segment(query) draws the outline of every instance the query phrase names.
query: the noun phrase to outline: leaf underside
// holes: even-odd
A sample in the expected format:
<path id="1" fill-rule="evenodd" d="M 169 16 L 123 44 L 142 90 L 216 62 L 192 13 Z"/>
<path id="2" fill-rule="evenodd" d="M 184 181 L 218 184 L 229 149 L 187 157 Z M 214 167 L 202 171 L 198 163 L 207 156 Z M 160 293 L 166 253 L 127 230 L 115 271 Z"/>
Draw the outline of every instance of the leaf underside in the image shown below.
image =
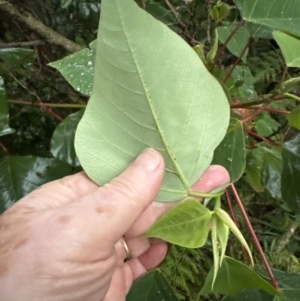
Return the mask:
<path id="1" fill-rule="evenodd" d="M 189 189 L 203 173 L 211 162 L 214 150 L 225 135 L 229 119 L 229 107 L 223 91 L 219 84 L 209 73 L 192 48 L 166 26 L 141 9 L 131 0 L 103 0 L 97 45 L 93 91 L 91 98 L 76 133 L 75 144 L 77 155 L 84 170 L 97 183 L 102 185 L 118 175 L 131 163 L 144 148 L 151 147 L 161 152 L 166 164 L 165 177 L 156 201 L 172 201 L 181 199 L 189 193 Z"/>

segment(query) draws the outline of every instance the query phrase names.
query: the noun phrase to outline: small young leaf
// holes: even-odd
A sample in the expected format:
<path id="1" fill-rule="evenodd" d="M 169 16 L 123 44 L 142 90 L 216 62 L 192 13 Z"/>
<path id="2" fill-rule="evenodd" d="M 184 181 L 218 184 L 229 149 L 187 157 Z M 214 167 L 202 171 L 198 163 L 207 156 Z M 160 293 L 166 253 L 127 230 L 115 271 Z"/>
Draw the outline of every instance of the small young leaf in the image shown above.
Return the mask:
<path id="1" fill-rule="evenodd" d="M 216 215 L 217 232 L 217 236 L 219 244 L 220 254 L 220 265 L 221 267 L 224 258 L 228 240 L 229 234 L 229 227 Z"/>
<path id="2" fill-rule="evenodd" d="M 227 295 L 236 296 L 246 288 L 257 288 L 265 291 L 273 295 L 281 295 L 281 293 L 274 288 L 271 284 L 253 270 L 244 264 L 234 259 L 229 257 L 225 257 L 222 264 L 221 268 L 220 268 L 214 285 L 213 292 Z M 212 293 L 211 285 L 213 278 L 213 267 L 209 273 L 201 290 L 201 295 Z"/>
<path id="3" fill-rule="evenodd" d="M 300 130 L 300 107 L 298 107 L 292 111 L 291 112 L 290 114 L 285 117 L 289 120 L 290 125 L 299 130 Z"/>
<path id="4" fill-rule="evenodd" d="M 192 248 L 198 248 L 204 245 L 208 235 L 210 227 L 211 215 L 211 211 L 195 200 L 189 199 L 178 205 L 169 211 L 158 220 L 146 233 L 146 237 L 155 237 L 183 247 Z"/>
<path id="5" fill-rule="evenodd" d="M 254 265 L 251 251 L 247 243 L 242 234 L 238 228 L 235 224 L 230 217 L 227 212 L 220 208 L 216 208 L 215 211 L 215 212 L 217 215 L 229 228 L 238 239 L 245 248 L 247 251 L 251 259 L 252 265 L 253 263 Z"/>
<path id="6" fill-rule="evenodd" d="M 212 215 L 211 220 L 211 234 L 213 253 L 214 263 L 212 285 L 211 283 L 211 288 L 213 291 L 213 287 L 218 273 L 220 262 L 220 257 L 218 240 L 217 231 L 218 231 L 217 226 L 217 224 L 216 215 Z"/>
<path id="7" fill-rule="evenodd" d="M 282 83 L 280 89 L 281 93 L 285 93 L 290 92 L 294 90 L 299 88 L 300 84 L 300 77 L 296 77 L 287 80 Z"/>
<path id="8" fill-rule="evenodd" d="M 209 62 L 213 62 L 213 61 L 216 56 L 218 49 L 218 44 L 219 40 L 218 36 L 218 32 L 219 31 L 215 30 L 215 35 L 213 44 L 210 50 L 207 55 L 207 61 Z"/>

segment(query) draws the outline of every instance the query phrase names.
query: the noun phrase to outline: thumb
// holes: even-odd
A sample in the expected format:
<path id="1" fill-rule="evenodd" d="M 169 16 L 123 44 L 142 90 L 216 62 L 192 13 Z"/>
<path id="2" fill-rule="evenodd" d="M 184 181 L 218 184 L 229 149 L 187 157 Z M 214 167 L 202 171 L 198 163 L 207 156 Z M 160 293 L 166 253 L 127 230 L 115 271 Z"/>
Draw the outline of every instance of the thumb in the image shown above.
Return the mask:
<path id="1" fill-rule="evenodd" d="M 114 179 L 109 183 L 99 188 L 91 194 L 85 196 L 81 202 L 83 211 L 88 210 L 87 214 L 90 221 L 94 221 L 95 223 L 93 228 L 98 232 L 97 235 L 102 241 L 110 245 L 116 243 L 126 232 L 142 213 L 151 203 L 155 198 L 159 190 L 163 178 L 164 168 L 164 162 L 160 153 L 152 149 L 146 149 L 136 159 L 121 175 Z"/>

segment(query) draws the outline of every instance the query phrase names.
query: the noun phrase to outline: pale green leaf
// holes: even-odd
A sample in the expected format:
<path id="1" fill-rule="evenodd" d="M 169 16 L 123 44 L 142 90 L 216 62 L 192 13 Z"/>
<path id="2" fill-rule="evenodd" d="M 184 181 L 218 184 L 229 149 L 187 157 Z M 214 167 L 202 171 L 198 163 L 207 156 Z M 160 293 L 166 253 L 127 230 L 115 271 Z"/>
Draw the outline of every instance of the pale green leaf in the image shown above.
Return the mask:
<path id="1" fill-rule="evenodd" d="M 283 32 L 277 31 L 273 31 L 273 36 L 280 48 L 284 57 L 286 64 L 289 67 L 295 67 L 300 68 L 300 39 L 294 37 Z"/>
<path id="2" fill-rule="evenodd" d="M 262 24 L 272 28 L 278 30 L 284 31 L 293 35 L 300 36 L 300 9 L 299 0 L 253 0 L 251 1 L 247 0 L 234 0 L 244 19 L 250 22 L 257 24 Z"/>
<path id="3" fill-rule="evenodd" d="M 300 77 L 296 77 L 285 81 L 281 84 L 280 91 L 283 93 L 290 92 L 292 91 L 300 88 Z"/>
<path id="4" fill-rule="evenodd" d="M 240 56 L 250 37 L 250 35 L 248 31 L 245 27 L 241 27 L 235 34 L 232 38 L 227 45 L 228 50 L 234 55 L 238 57 Z M 219 40 L 224 44 L 226 40 L 236 26 L 236 24 L 232 24 L 228 26 L 217 27 L 217 31 L 219 35 Z M 242 58 L 242 59 L 245 63 L 247 59 L 248 50 L 248 48 Z"/>
<path id="5" fill-rule="evenodd" d="M 216 215 L 217 232 L 217 236 L 219 244 L 220 252 L 220 267 L 222 263 L 225 256 L 226 249 L 229 236 L 229 227 L 217 216 Z"/>
<path id="6" fill-rule="evenodd" d="M 213 272 L 213 277 L 211 285 L 211 289 L 213 290 L 213 287 L 216 279 L 220 264 L 220 257 L 218 240 L 217 231 L 218 231 L 217 226 L 217 224 L 216 215 L 212 215 L 211 220 L 211 236 L 213 252 L 214 265 Z"/>
<path id="7" fill-rule="evenodd" d="M 216 56 L 218 49 L 219 40 L 218 36 L 218 32 L 219 31 L 215 30 L 214 42 L 213 42 L 212 46 L 207 55 L 207 61 L 209 62 L 213 62 Z"/>
<path id="8" fill-rule="evenodd" d="M 190 193 L 190 188 L 204 172 L 211 162 L 214 150 L 224 136 L 228 125 L 229 115 L 229 108 L 225 94 L 215 78 L 209 73 L 193 49 L 171 30 L 139 7 L 133 0 L 103 0 L 97 44 L 93 92 L 83 117 L 78 127 L 75 139 L 75 148 L 81 164 L 89 176 L 97 183 L 102 185 L 121 173 L 145 147 L 152 147 L 161 152 L 165 159 L 166 169 L 164 180 L 157 201 L 171 201 L 181 199 Z"/>
<path id="9" fill-rule="evenodd" d="M 146 236 L 159 238 L 169 242 L 183 247 L 192 248 L 197 248 L 203 246 L 207 239 L 210 227 L 211 213 L 207 208 L 195 200 L 187 200 L 168 211 L 164 216 L 163 216 L 147 231 Z"/>
<path id="10" fill-rule="evenodd" d="M 300 130 L 300 107 L 297 107 L 297 108 L 290 112 L 290 114 L 285 117 L 288 119 L 288 120 L 291 126 L 295 127 L 296 129 Z"/>
<path id="11" fill-rule="evenodd" d="M 216 207 L 215 212 L 220 219 L 225 223 L 236 237 L 244 247 L 247 251 L 253 264 L 253 260 L 251 251 L 247 243 L 242 234 L 227 212 L 220 208 L 217 208 Z"/>
<path id="12" fill-rule="evenodd" d="M 236 296 L 240 293 L 247 288 L 257 288 L 265 291 L 273 295 L 280 295 L 280 292 L 275 289 L 271 284 L 258 274 L 250 268 L 244 264 L 234 259 L 229 257 L 225 257 L 223 261 L 222 265 L 219 271 L 213 290 L 214 293 L 226 294 L 227 295 Z M 205 281 L 205 283 L 201 291 L 201 294 L 208 294 L 212 292 L 211 287 L 213 276 L 213 267 L 209 273 Z"/>

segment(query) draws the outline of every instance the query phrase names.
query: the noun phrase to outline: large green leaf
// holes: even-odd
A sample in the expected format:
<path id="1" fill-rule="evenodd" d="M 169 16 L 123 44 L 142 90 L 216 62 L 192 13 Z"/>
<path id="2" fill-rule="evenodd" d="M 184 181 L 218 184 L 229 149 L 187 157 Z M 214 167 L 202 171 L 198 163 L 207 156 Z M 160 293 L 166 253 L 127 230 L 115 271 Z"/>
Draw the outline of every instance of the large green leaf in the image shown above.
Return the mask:
<path id="1" fill-rule="evenodd" d="M 300 291 L 299 285 L 300 281 L 300 273 L 295 273 L 277 270 L 273 268 L 273 273 L 275 277 L 278 282 L 282 292 L 282 298 L 274 298 L 274 300 L 272 301 L 299 301 Z M 266 273 L 265 269 L 261 266 L 256 267 L 256 269 L 259 273 L 266 277 Z"/>
<path id="2" fill-rule="evenodd" d="M 23 71 L 25 66 L 26 67 L 34 62 L 35 58 L 35 53 L 32 49 L 22 48 L 3 48 L 5 49 L 0 49 L 0 74 L 7 73 L 5 72 L 12 71 Z"/>
<path id="3" fill-rule="evenodd" d="M 4 82 L 1 76 L 0 78 L 0 136 L 2 136 L 14 133 L 14 129 L 10 128 L 9 123 L 9 108 L 6 94 Z"/>
<path id="4" fill-rule="evenodd" d="M 0 213 L 2 212 L 18 200 L 36 188 L 45 183 L 72 173 L 71 167 L 67 163 L 50 158 L 46 158 L 26 156 L 23 157 L 19 156 L 6 156 L 0 159 Z"/>
<path id="5" fill-rule="evenodd" d="M 257 289 L 244 289 L 236 298 L 229 296 L 221 300 L 223 301 L 266 301 L 275 301 L 273 296 Z"/>
<path id="6" fill-rule="evenodd" d="M 264 148 L 265 153 L 263 157 L 262 175 L 261 177 L 262 183 L 265 189 L 269 192 L 272 197 L 277 199 L 281 199 L 281 178 L 282 166 L 281 149 L 279 148 L 275 148 L 275 147 L 271 149 Z"/>
<path id="7" fill-rule="evenodd" d="M 171 201 L 181 199 L 191 193 L 190 188 L 204 172 L 211 162 L 214 150 L 223 138 L 227 129 L 229 117 L 229 108 L 225 94 L 215 78 L 211 76 L 193 49 L 171 30 L 139 7 L 133 0 L 103 0 L 98 37 L 93 92 L 83 117 L 78 126 L 75 139 L 75 148 L 81 164 L 89 176 L 99 184 L 103 184 L 120 174 L 145 147 L 153 147 L 161 152 L 166 162 L 166 170 L 164 180 L 157 201 Z"/>
<path id="8" fill-rule="evenodd" d="M 284 31 L 293 35 L 300 36 L 300 9 L 299 0 L 251 0 L 253 1 L 245 0 L 234 0 L 242 15 L 244 19 L 250 22 L 258 24 L 262 24 L 270 27 L 276 30 Z"/>
<path id="9" fill-rule="evenodd" d="M 286 64 L 289 67 L 296 67 L 300 68 L 300 41 L 299 39 L 280 31 L 273 31 L 273 36 L 280 48 L 284 57 Z"/>
<path id="10" fill-rule="evenodd" d="M 282 152 L 283 168 L 282 172 L 281 185 L 282 196 L 284 200 L 288 205 L 295 213 L 300 214 L 300 133 L 293 139 L 288 142 L 284 143 L 284 146 Z"/>
<path id="11" fill-rule="evenodd" d="M 225 257 L 219 271 L 213 288 L 213 292 L 227 295 L 236 296 L 243 290 L 247 288 L 257 288 L 265 291 L 273 295 L 279 295 L 279 292 L 267 281 L 253 270 L 244 264 L 229 257 Z M 207 277 L 204 285 L 201 291 L 201 294 L 208 294 L 212 292 L 211 286 L 213 277 L 213 267 L 209 273 Z"/>
<path id="12" fill-rule="evenodd" d="M 218 164 L 224 166 L 228 171 L 230 176 L 231 182 L 237 181 L 242 175 L 244 171 L 245 167 L 245 158 L 246 152 L 245 141 L 242 123 L 236 119 L 231 118 L 229 127 L 227 131 L 226 135 L 220 144 L 215 151 L 213 160 L 213 164 Z"/>
<path id="13" fill-rule="evenodd" d="M 187 200 L 168 211 L 168 212 L 164 215 L 147 231 L 146 236 L 159 238 L 169 242 L 183 247 L 192 248 L 197 248 L 203 246 L 206 241 L 210 229 L 211 213 L 207 208 L 195 200 Z"/>
<path id="14" fill-rule="evenodd" d="M 80 164 L 75 152 L 74 144 L 75 134 L 76 129 L 79 122 L 85 110 L 81 110 L 72 114 L 65 118 L 56 128 L 53 134 L 51 141 L 51 152 L 54 157 L 60 160 L 64 161 L 73 166 L 79 166 Z"/>
<path id="15" fill-rule="evenodd" d="M 131 289 L 126 297 L 126 301 L 178 301 L 178 300 L 172 288 L 163 275 L 159 270 L 154 270 L 145 275 L 144 277 L 134 283 Z"/>
<path id="16" fill-rule="evenodd" d="M 239 57 L 247 43 L 250 36 L 249 32 L 245 27 L 241 27 L 235 34 L 232 38 L 227 45 L 228 50 L 234 55 L 238 57 Z M 219 36 L 219 40 L 224 44 L 226 40 L 236 26 L 236 24 L 232 24 L 228 26 L 217 27 L 217 31 Z M 243 61 L 246 62 L 248 52 L 248 48 L 242 58 Z"/>
<path id="17" fill-rule="evenodd" d="M 90 95 L 92 91 L 92 87 L 94 70 L 94 58 L 95 56 L 96 40 L 89 44 L 90 48 L 85 48 L 74 53 L 60 60 L 48 64 L 59 71 L 73 87 L 74 89 L 83 94 Z"/>

